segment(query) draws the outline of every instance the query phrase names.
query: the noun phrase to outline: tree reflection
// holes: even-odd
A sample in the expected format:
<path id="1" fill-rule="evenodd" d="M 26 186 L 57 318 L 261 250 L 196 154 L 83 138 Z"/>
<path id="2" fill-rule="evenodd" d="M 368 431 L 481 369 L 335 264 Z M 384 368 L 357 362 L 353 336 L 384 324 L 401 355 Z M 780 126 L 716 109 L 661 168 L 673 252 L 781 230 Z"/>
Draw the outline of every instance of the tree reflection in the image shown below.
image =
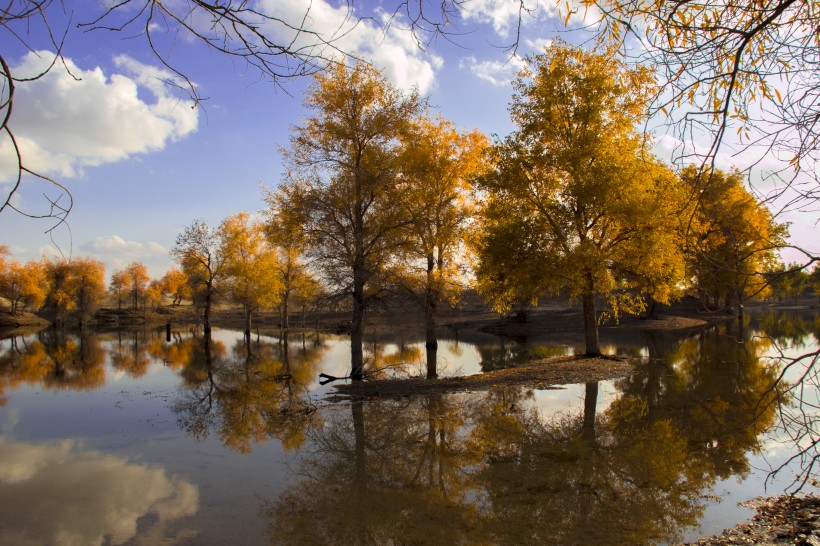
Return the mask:
<path id="1" fill-rule="evenodd" d="M 470 475 L 464 471 L 472 457 L 459 435 L 465 412 L 460 398 L 431 395 L 401 403 L 353 401 L 350 405 L 333 407 L 325 425 L 310 432 L 310 444 L 315 449 L 303 459 L 300 471 L 310 477 L 295 487 L 290 489 L 277 501 L 266 505 L 262 511 L 272 519 L 270 526 L 271 541 L 280 544 L 353 544 L 424 543 L 443 544 L 458 543 L 471 534 L 476 520 L 476 505 L 468 487 Z"/>
<path id="2" fill-rule="evenodd" d="M 181 393 L 172 409 L 177 413 L 180 426 L 195 438 L 203 439 L 213 433 L 229 448 L 242 453 L 250 453 L 253 445 L 271 437 L 280 439 L 286 451 L 302 445 L 306 429 L 313 423 L 315 407 L 309 399 L 309 389 L 315 377 L 325 346 L 321 344 L 292 344 L 285 335 L 277 341 L 252 341 L 247 337 L 239 338 L 230 351 L 219 341 L 204 337 L 192 337 L 177 342 L 191 347 L 176 349 L 175 355 L 190 355 L 189 361 L 183 364 L 180 374 L 184 381 Z M 248 345 L 254 343 L 252 350 Z"/>
<path id="3" fill-rule="evenodd" d="M 148 370 L 153 361 L 149 353 L 149 343 L 147 339 L 147 332 L 143 329 L 135 329 L 131 330 L 118 330 L 116 344 L 112 347 L 110 355 L 111 364 L 114 369 L 127 373 L 130 377 L 137 378 L 144 376 Z"/>
<path id="4" fill-rule="evenodd" d="M 774 405 L 764 403 L 776 373 L 759 358 L 767 342 L 726 326 L 687 340 L 655 337 L 647 360 L 632 378 L 619 383 L 620 396 L 603 412 L 598 411 L 599 384 L 589 383 L 582 387 L 583 403 L 575 412 L 549 416 L 537 409 L 533 392 L 515 388 L 498 388 L 484 395 L 439 395 L 392 401 L 385 400 L 357 401 L 333 407 L 323 426 L 310 431 L 307 451 L 303 449 L 299 472 L 306 477 L 264 508 L 276 543 L 376 544 L 389 543 L 508 543 L 565 544 L 608 543 L 648 544 L 679 539 L 682 530 L 697 523 L 703 512 L 703 491 L 721 478 L 748 473 L 746 454 L 759 448 L 759 434 L 774 423 Z M 744 334 L 748 342 L 740 345 L 732 335 Z"/>
<path id="5" fill-rule="evenodd" d="M 731 321 L 681 341 L 663 345 L 659 337 L 650 337 L 650 357 L 631 377 L 618 383 L 623 395 L 613 405 L 612 412 L 639 413 L 646 424 L 665 423 L 682 433 L 689 447 L 703 465 L 702 471 L 710 478 L 723 478 L 733 475 L 745 476 L 749 470 L 746 452 L 758 452 L 760 447 L 759 436 L 773 426 L 776 415 L 777 393 L 773 390 L 778 370 L 761 357 L 771 348 L 768 339 L 753 335 L 740 321 Z"/>
<path id="6" fill-rule="evenodd" d="M 43 388 L 57 390 L 65 389 L 76 390 L 87 390 L 100 387 L 105 381 L 105 371 L 104 367 L 106 352 L 101 346 L 97 337 L 84 330 L 71 335 L 62 329 L 47 329 L 39 332 L 34 336 L 14 336 L 4 341 L 5 349 L 0 355 L 0 404 L 6 404 L 6 398 L 1 394 L 8 389 L 15 389 L 22 384 L 38 385 Z"/>

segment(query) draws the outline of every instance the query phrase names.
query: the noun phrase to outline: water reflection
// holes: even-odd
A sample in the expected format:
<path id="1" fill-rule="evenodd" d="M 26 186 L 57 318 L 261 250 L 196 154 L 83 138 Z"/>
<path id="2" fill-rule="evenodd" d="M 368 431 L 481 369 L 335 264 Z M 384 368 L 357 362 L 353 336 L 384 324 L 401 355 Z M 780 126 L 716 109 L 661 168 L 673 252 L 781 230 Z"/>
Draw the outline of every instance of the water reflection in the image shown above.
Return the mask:
<path id="1" fill-rule="evenodd" d="M 309 387 L 318 375 L 318 367 L 327 346 L 320 344 L 292 344 L 286 334 L 277 340 L 251 340 L 244 336 L 236 340 L 232 350 L 228 350 L 223 342 L 205 337 L 191 337 L 176 343 L 187 345 L 191 348 L 176 351 L 176 355 L 187 354 L 190 360 L 181 364 L 180 374 L 184 381 L 179 397 L 172 407 L 182 428 L 196 438 L 203 439 L 212 433 L 216 434 L 226 447 L 244 453 L 250 452 L 253 445 L 274 438 L 279 438 L 286 450 L 299 448 L 304 440 L 305 429 L 311 425 L 316 407 L 310 400 Z"/>
<path id="2" fill-rule="evenodd" d="M 100 345 L 99 338 L 86 331 L 70 334 L 63 330 L 55 329 L 48 329 L 38 332 L 36 336 L 17 336 L 4 340 L 5 350 L 0 350 L 0 404 L 5 405 L 5 391 L 17 389 L 21 384 L 37 384 L 46 389 L 88 390 L 98 388 L 105 383 L 105 362 L 106 354 Z"/>
<path id="3" fill-rule="evenodd" d="M 309 476 L 263 508 L 276 544 L 490 543 L 514 544 L 651 543 L 673 537 L 680 528 L 694 524 L 702 512 L 701 489 L 705 484 L 687 456 L 686 441 L 664 424 L 645 426 L 616 422 L 616 414 L 596 416 L 597 383 L 586 385 L 583 412 L 555 420 L 534 411 L 515 409 L 528 394 L 516 388 L 476 397 L 429 396 L 400 403 L 383 401 L 351 403 L 347 412 L 335 413 L 322 428 L 312 430 L 311 444 L 318 446 L 301 460 L 300 474 Z M 333 518 L 316 517 L 333 513 Z"/>
<path id="4" fill-rule="evenodd" d="M 42 445 L 20 442 L 0 437 L 0 505 L 4 506 L 0 520 L 0 543 L 20 545 L 46 544 L 60 546 L 122 544 L 132 539 L 141 544 L 173 544 L 175 540 L 195 536 L 193 529 L 181 530 L 176 528 L 176 520 L 195 514 L 199 508 L 198 487 L 176 476 L 169 477 L 161 467 L 134 463 L 117 456 L 83 448 L 82 444 L 70 440 Z"/>
<path id="5" fill-rule="evenodd" d="M 174 331 L 171 343 L 165 341 L 164 331 L 140 330 L 105 333 L 47 331 L 0 341 L 0 401 L 12 404 L 21 385 L 67 392 L 48 400 L 52 412 L 75 392 L 126 379 L 114 389 L 145 393 L 147 382 L 163 385 L 168 394 L 156 401 L 144 396 L 144 415 L 168 423 L 161 440 L 194 444 L 179 458 L 155 441 L 145 456 L 181 460 L 184 468 L 206 467 L 198 451 L 216 448 L 214 460 L 232 457 L 242 463 L 218 467 L 227 488 L 240 468 L 256 477 L 275 472 L 276 489 L 245 492 L 266 499 L 261 511 L 271 543 L 615 543 L 646 544 L 678 540 L 702 519 L 710 488 L 725 478 L 752 476 L 750 463 L 785 410 L 778 402 L 790 402 L 785 383 L 776 386 L 782 361 L 763 357 L 780 351 L 793 357 L 817 351 L 818 321 L 814 315 L 778 312 L 730 322 L 686 336 L 652 332 L 609 341 L 619 353 L 641 356 L 633 375 L 620 381 L 573 386 L 563 391 L 538 391 L 502 386 L 489 392 L 333 403 L 323 401 L 318 374 L 349 367 L 349 347 L 344 340 L 312 334 L 244 337 L 241 332 L 215 330 L 213 339 L 194 332 Z M 477 335 L 475 339 L 443 340 L 433 352 L 409 337 L 371 341 L 366 348 L 370 377 L 471 373 L 519 364 L 531 359 L 572 352 L 573 340 L 516 340 Z M 60 449 L 119 469 L 148 483 L 163 483 L 148 463 L 135 473 L 126 460 L 70 442 L 48 442 L 41 460 L 55 460 Z M 152 496 L 132 509 L 138 530 L 191 513 L 196 505 L 167 478 L 163 489 L 171 498 L 186 497 L 176 513 Z M 98 431 L 146 429 L 109 397 L 105 406 L 94 396 L 84 396 L 83 415 L 103 416 Z M 0 458 L 40 446 L 9 440 L 0 446 Z M 19 465 L 4 459 L 0 471 L 3 495 Z M 99 526 L 109 536 L 130 541 L 132 522 L 122 528 Z M 262 460 L 273 451 L 296 459 L 288 468 Z M 217 522 L 238 517 L 223 503 L 223 512 L 201 516 Z M 816 423 L 803 421 L 801 443 L 811 439 Z M 45 513 L 45 532 L 60 524 L 60 516 Z M 198 476 L 205 492 L 217 478 Z M 94 543 L 90 526 L 78 534 Z M 115 426 L 104 420 L 117 407 Z M 107 497 L 92 487 L 88 495 Z M 45 396 L 23 408 L 36 407 Z M 214 496 L 225 492 L 214 485 Z M 63 494 L 55 481 L 56 497 Z"/>

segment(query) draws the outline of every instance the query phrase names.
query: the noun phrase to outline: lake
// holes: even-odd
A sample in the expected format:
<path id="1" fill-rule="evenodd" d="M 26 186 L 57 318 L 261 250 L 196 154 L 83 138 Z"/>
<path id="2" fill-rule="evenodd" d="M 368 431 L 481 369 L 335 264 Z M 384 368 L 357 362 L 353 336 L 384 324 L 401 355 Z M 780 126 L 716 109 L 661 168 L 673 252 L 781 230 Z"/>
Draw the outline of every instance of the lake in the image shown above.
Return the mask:
<path id="1" fill-rule="evenodd" d="M 745 318 L 686 333 L 642 332 L 628 337 L 608 328 L 601 331 L 603 352 L 633 356 L 639 363 L 629 378 L 543 390 L 501 387 L 485 392 L 387 399 L 329 401 L 334 384 L 320 385 L 319 373 L 343 377 L 349 370 L 349 342 L 342 337 L 312 332 L 253 336 L 248 345 L 241 332 L 217 328 L 209 342 L 193 330 L 176 330 L 167 342 L 164 328 L 106 332 L 45 330 L 0 341 L 0 545 L 227 544 L 668 544 L 713 534 L 754 514 L 738 502 L 791 489 L 807 477 L 804 491 L 812 490 L 811 450 L 791 460 L 815 438 L 816 372 L 820 320 L 814 310 L 753 311 Z M 475 333 L 441 340 L 436 357 L 439 376 L 476 373 L 582 350 L 582 338 L 509 339 Z M 366 368 L 374 376 L 424 376 L 427 353 L 415 332 L 394 332 L 389 336 L 371 336 L 366 347 Z M 785 388 L 803 379 L 803 391 Z"/>

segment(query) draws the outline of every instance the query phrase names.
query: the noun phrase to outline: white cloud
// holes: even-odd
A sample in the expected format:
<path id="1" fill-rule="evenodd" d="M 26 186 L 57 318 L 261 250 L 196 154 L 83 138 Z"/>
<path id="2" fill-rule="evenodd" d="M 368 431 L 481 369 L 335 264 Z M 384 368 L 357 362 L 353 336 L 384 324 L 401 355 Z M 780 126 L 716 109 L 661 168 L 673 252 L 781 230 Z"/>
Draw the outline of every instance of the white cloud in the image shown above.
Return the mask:
<path id="1" fill-rule="evenodd" d="M 109 237 L 98 237 L 91 241 L 80 246 L 82 250 L 98 254 L 109 255 L 116 255 L 130 257 L 136 257 L 154 254 L 167 254 L 168 250 L 158 243 L 151 241 L 145 244 L 135 241 L 127 241 L 116 234 Z"/>
<path id="2" fill-rule="evenodd" d="M 16 86 L 13 117 L 10 121 L 27 167 L 41 173 L 62 177 L 74 177 L 82 174 L 83 168 L 121 161 L 133 155 L 161 150 L 171 142 L 186 137 L 198 128 L 198 111 L 176 97 L 162 81 L 174 78 L 170 72 L 143 64 L 124 55 L 113 59 L 120 73 L 105 74 L 100 67 L 85 70 L 79 67 L 70 59 L 65 59 L 67 70 L 58 64 L 40 78 L 30 82 L 21 82 Z M 11 71 L 18 77 L 40 73 L 53 57 L 53 53 L 41 51 L 28 53 Z M 0 143 L 0 181 L 7 182 L 17 176 L 10 143 L 7 139 Z M 149 102 L 139 96 L 146 91 L 153 99 Z"/>
<path id="3" fill-rule="evenodd" d="M 552 45 L 553 41 L 552 39 L 538 38 L 536 39 L 529 39 L 525 40 L 525 44 L 532 50 L 536 53 L 541 53 L 547 48 Z"/>
<path id="4" fill-rule="evenodd" d="M 495 33 L 502 39 L 509 39 L 513 33 L 517 31 L 520 22 L 522 28 L 530 27 L 553 18 L 561 18 L 562 25 L 566 15 L 566 2 L 559 3 L 548 0 L 524 0 L 522 8 L 519 2 L 507 0 L 473 0 L 462 4 L 461 15 L 467 22 L 471 22 L 491 25 Z M 576 0 L 569 1 L 571 14 L 568 22 L 570 26 L 578 25 L 583 26 L 591 25 L 600 20 L 600 12 L 597 8 L 584 6 Z"/>
<path id="5" fill-rule="evenodd" d="M 518 57 L 511 57 L 505 61 L 485 60 L 479 60 L 472 55 L 461 60 L 459 68 L 468 70 L 480 79 L 484 80 L 496 86 L 509 86 L 511 81 L 515 79 L 520 70 L 526 66 L 526 61 Z"/>
<path id="6" fill-rule="evenodd" d="M 325 0 L 261 0 L 260 7 L 264 13 L 295 25 L 304 20 L 303 32 L 298 33 L 292 29 L 266 22 L 266 31 L 279 42 L 293 42 L 293 48 L 301 48 L 305 51 L 324 58 L 342 62 L 348 60 L 342 52 L 351 53 L 372 63 L 385 71 L 385 75 L 396 85 L 406 90 L 415 87 L 423 94 L 429 92 L 434 85 L 436 72 L 444 65 L 441 57 L 420 50 L 409 31 L 400 28 L 400 19 L 385 28 L 387 14 L 378 13 L 382 26 L 373 20 L 357 20 L 348 3 L 342 2 L 337 7 Z M 326 44 L 317 44 L 316 35 L 321 36 Z"/>

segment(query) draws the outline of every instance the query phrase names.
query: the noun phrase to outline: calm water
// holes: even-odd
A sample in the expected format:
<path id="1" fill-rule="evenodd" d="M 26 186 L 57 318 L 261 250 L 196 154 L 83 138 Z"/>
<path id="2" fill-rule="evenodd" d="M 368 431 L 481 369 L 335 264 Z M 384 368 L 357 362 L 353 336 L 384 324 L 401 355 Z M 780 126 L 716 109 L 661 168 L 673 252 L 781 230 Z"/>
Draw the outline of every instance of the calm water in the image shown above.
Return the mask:
<path id="1" fill-rule="evenodd" d="M 0 545 L 235 544 L 653 544 L 692 539 L 718 531 L 752 515 L 736 503 L 764 494 L 777 494 L 802 475 L 799 458 L 768 482 L 769 472 L 796 453 L 791 436 L 804 445 L 813 438 L 812 423 L 793 421 L 786 430 L 779 426 L 778 396 L 772 385 L 790 359 L 818 350 L 820 320 L 813 314 L 783 311 L 763 314 L 688 335 L 602 332 L 606 351 L 639 357 L 642 363 L 629 379 L 546 390 L 503 388 L 484 393 L 422 396 L 395 400 L 329 402 L 324 397 L 335 390 L 319 384 L 319 373 L 344 376 L 349 368 L 349 345 L 343 338 L 313 334 L 276 337 L 257 336 L 248 348 L 239 332 L 218 330 L 209 344 L 191 332 L 177 331 L 167 343 L 164 331 L 60 333 L 52 329 L 0 341 Z M 555 354 L 572 354 L 582 339 L 512 340 L 476 334 L 442 342 L 437 355 L 439 376 L 476 373 Z M 368 367 L 373 373 L 403 376 L 424 375 L 426 354 L 412 333 L 368 342 Z M 811 376 L 800 399 L 791 396 L 784 414 L 794 416 L 797 402 L 818 402 Z M 784 370 L 786 378 L 793 381 L 805 371 L 805 359 Z"/>

